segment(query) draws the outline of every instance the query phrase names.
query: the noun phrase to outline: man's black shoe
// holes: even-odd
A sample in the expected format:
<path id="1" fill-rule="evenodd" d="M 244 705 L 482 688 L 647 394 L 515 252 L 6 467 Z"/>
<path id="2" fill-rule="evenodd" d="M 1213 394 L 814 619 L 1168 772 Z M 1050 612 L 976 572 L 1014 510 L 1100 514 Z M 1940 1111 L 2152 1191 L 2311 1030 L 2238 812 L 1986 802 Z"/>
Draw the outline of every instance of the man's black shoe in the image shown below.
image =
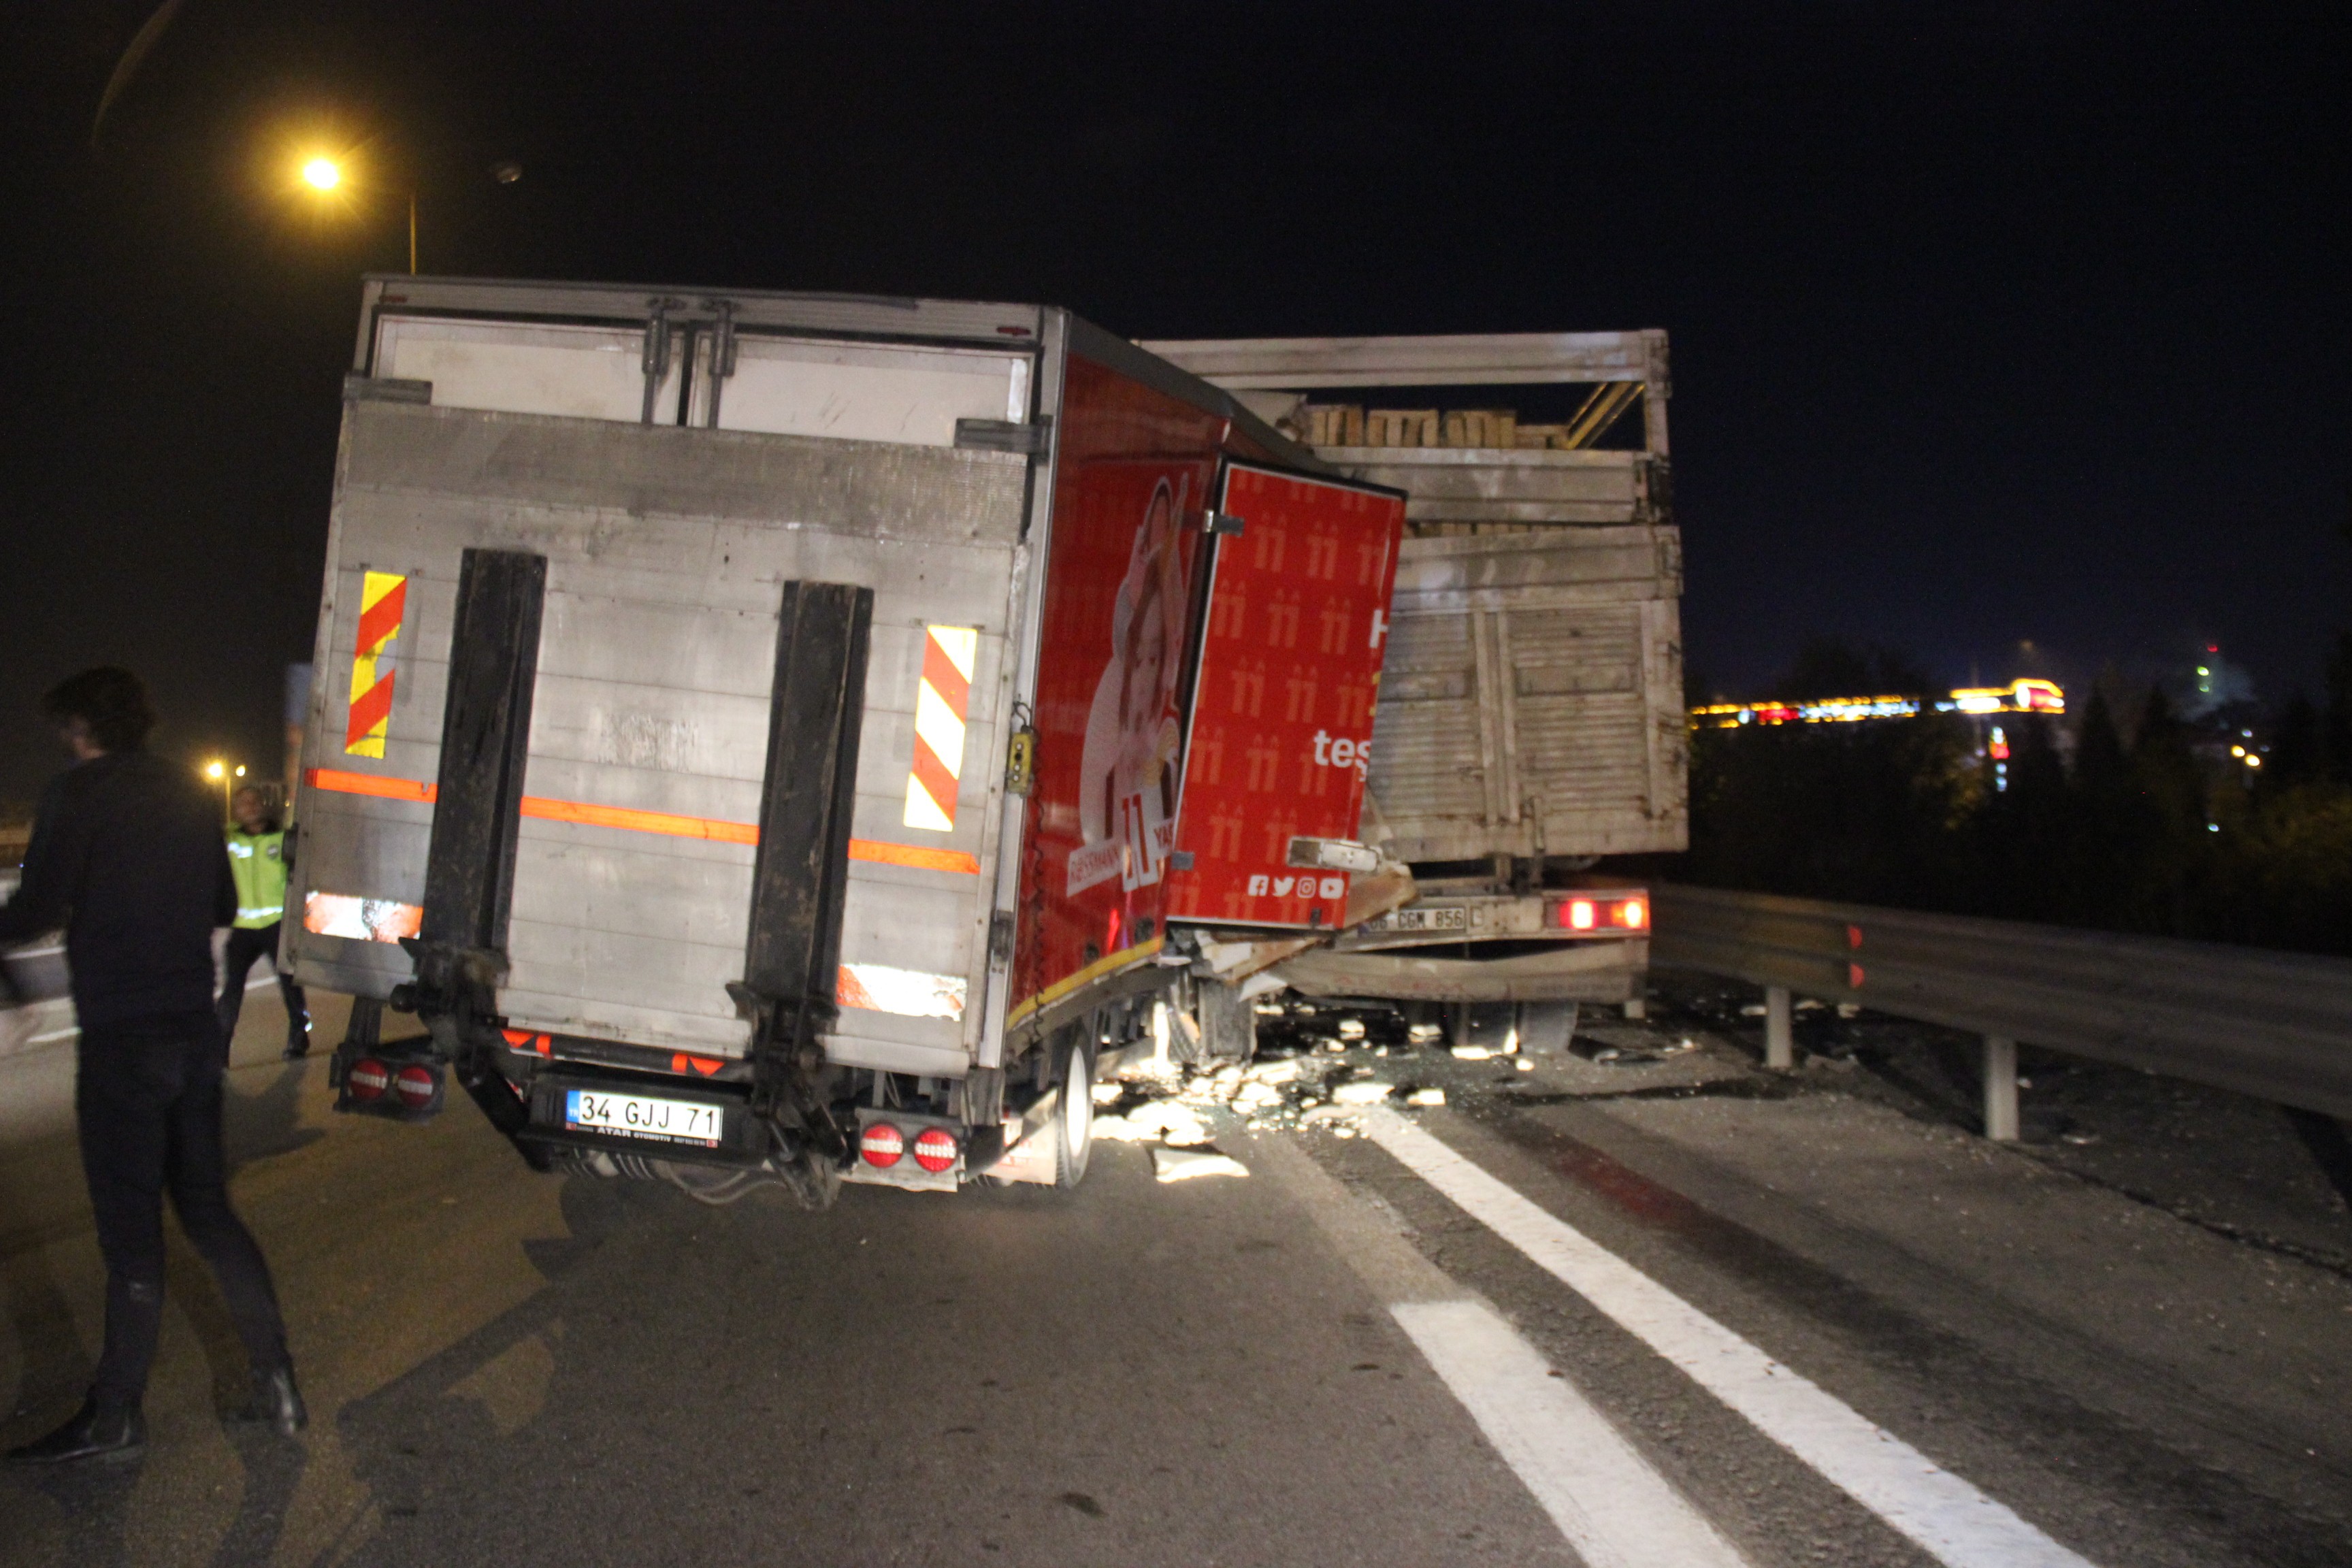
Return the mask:
<path id="1" fill-rule="evenodd" d="M 309 1053 L 309 1044 L 305 1041 L 299 1043 L 289 1043 L 281 1053 L 281 1059 L 291 1061 L 305 1058 Z"/>
<path id="2" fill-rule="evenodd" d="M 5 1459 L 15 1465 L 58 1464 L 93 1458 L 134 1456 L 143 1449 L 146 1435 L 142 1414 L 136 1408 L 102 1412 L 94 1399 L 87 1399 L 75 1416 L 42 1438 L 9 1450 Z"/>
<path id="3" fill-rule="evenodd" d="M 272 1425 L 280 1435 L 291 1437 L 307 1425 L 307 1409 L 295 1381 L 290 1364 L 266 1373 L 256 1373 L 251 1399 L 233 1416 L 236 1421 Z"/>

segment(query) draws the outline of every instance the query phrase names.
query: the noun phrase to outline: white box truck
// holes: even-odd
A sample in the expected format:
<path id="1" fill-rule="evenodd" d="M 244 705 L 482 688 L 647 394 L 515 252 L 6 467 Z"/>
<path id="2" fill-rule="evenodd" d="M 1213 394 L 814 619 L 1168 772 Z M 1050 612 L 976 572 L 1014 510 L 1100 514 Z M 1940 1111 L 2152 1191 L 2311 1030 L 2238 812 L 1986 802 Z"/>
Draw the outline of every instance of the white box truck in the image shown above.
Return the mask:
<path id="1" fill-rule="evenodd" d="M 430 1116 L 454 1079 L 530 1160 L 669 1179 L 709 1197 L 773 1179 L 820 1203 L 845 1179 L 945 1190 L 981 1173 L 1071 1184 L 1086 1169 L 1095 1054 L 1135 1039 L 1160 997 L 1187 1016 L 1203 942 L 1324 940 L 1361 917 L 1360 817 L 1406 500 L 1395 487 L 1337 474 L 1224 393 L 1062 310 L 1019 304 L 401 278 L 367 280 L 340 440 L 300 782 L 301 836 L 282 957 L 300 981 L 362 999 L 333 1068 L 343 1110 Z M 383 1005 L 420 1017 L 426 1037 L 395 1044 L 375 1028 Z"/>

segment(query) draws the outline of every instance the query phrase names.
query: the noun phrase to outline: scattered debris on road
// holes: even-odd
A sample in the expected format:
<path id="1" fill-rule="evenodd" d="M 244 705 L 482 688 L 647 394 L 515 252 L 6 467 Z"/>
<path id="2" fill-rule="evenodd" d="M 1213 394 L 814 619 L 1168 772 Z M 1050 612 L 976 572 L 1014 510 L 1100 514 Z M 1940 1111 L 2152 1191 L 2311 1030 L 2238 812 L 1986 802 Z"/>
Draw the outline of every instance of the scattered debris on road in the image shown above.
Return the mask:
<path id="1" fill-rule="evenodd" d="M 1187 1149 L 1164 1147 L 1154 1147 L 1151 1152 L 1157 1179 L 1163 1183 L 1212 1175 L 1247 1176 L 1251 1173 L 1240 1162 L 1213 1149 Z"/>

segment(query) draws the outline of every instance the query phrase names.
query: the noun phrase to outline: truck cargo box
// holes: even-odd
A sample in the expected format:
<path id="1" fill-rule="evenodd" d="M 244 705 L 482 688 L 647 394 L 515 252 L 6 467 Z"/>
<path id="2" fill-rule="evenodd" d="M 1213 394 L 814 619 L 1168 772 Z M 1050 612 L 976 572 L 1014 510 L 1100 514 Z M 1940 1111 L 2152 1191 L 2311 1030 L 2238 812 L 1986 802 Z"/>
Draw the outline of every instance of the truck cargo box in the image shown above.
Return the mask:
<path id="1" fill-rule="evenodd" d="M 1287 869 L 1291 841 L 1353 839 L 1403 505 L 1394 491 L 1335 476 L 1228 397 L 1062 310 L 1033 307 L 403 279 L 371 280 L 343 417 L 302 778 L 300 867 L 284 954 L 299 979 L 417 1012 L 434 1046 L 410 1061 L 362 1037 L 338 1058 L 346 1108 L 429 1112 L 445 1068 L 536 1157 L 595 1153 L 837 1172 L 885 1109 L 896 1139 L 937 1124 L 957 1146 L 947 1167 L 879 1161 L 851 1174 L 950 1187 L 1086 1070 L 1108 1008 L 1165 982 L 1173 928 L 1199 920 L 1311 932 L 1338 925 L 1349 877 Z"/>

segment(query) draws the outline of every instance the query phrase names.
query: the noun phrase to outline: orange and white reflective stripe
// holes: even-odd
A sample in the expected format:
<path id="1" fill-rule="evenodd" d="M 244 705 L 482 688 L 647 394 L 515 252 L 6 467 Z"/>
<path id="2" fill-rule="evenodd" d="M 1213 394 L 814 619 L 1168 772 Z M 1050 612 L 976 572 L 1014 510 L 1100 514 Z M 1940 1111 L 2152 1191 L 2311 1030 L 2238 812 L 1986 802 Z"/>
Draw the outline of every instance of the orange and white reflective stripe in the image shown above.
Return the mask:
<path id="1" fill-rule="evenodd" d="M 908 1016 L 961 1019 L 965 1009 L 969 984 L 965 977 L 909 971 L 875 963 L 841 963 L 837 972 L 836 1000 L 841 1006 Z"/>
<path id="2" fill-rule="evenodd" d="M 758 827 L 751 824 L 525 795 L 519 811 L 525 817 L 751 846 L 758 842 Z M 981 870 L 977 858 L 967 851 L 851 838 L 847 851 L 849 860 L 975 876 Z M 304 773 L 304 787 L 321 791 L 434 805 L 438 790 L 433 783 L 330 769 L 309 769 Z"/>
<path id="3" fill-rule="evenodd" d="M 908 826 L 937 832 L 952 832 L 964 750 L 970 694 L 976 658 L 977 632 L 973 627 L 927 626 L 922 670 L 918 689 L 915 721 L 916 734 L 903 821 Z"/>
<path id="4" fill-rule="evenodd" d="M 405 575 L 369 571 L 364 574 L 351 686 L 345 753 L 383 758 L 394 688 L 394 670 L 378 668 L 384 647 L 398 635 L 404 614 Z"/>

